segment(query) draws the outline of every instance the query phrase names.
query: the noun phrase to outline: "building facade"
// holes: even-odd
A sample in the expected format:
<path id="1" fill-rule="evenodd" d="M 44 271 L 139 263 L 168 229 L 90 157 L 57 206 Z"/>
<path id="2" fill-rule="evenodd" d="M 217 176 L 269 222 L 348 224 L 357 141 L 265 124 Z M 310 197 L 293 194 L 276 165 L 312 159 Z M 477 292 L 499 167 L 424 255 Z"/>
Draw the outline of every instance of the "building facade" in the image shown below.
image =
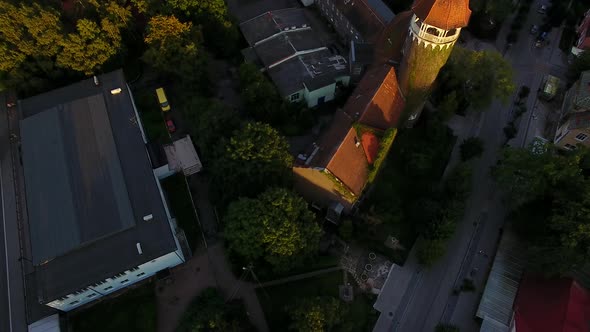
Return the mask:
<path id="1" fill-rule="evenodd" d="M 554 144 L 559 148 L 566 150 L 575 150 L 579 144 L 590 147 L 590 91 L 587 86 L 590 86 L 590 70 L 582 73 L 579 80 L 567 91 L 562 107 L 561 114 L 554 140 Z"/>

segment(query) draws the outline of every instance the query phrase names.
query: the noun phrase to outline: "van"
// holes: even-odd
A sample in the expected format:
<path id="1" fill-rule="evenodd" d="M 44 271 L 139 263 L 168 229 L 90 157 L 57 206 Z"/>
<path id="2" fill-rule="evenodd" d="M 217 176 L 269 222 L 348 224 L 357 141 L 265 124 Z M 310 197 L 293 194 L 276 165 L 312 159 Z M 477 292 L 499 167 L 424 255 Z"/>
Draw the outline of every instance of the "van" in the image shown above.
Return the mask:
<path id="1" fill-rule="evenodd" d="M 158 88 L 157 87 L 156 92 L 162 111 L 166 112 L 170 110 L 171 108 L 168 101 L 165 93 L 163 88 Z"/>

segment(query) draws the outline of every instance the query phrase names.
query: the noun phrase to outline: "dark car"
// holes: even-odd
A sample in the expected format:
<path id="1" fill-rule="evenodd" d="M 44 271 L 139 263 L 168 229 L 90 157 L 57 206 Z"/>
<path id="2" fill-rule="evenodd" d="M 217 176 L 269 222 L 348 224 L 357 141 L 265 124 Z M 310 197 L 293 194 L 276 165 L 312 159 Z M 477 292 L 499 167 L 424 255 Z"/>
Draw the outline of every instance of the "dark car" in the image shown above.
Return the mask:
<path id="1" fill-rule="evenodd" d="M 173 133 L 177 130 L 176 129 L 175 125 L 172 119 L 168 119 L 167 121 L 166 119 L 166 125 L 169 132 L 169 133 Z"/>

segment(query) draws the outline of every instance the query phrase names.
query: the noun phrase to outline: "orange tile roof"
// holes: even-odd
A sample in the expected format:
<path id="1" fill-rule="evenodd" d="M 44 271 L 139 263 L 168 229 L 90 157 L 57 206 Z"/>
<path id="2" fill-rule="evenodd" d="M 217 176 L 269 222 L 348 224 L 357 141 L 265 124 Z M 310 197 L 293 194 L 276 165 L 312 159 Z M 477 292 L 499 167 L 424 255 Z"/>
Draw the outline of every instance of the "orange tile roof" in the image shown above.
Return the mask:
<path id="1" fill-rule="evenodd" d="M 408 26 L 413 15 L 412 11 L 408 10 L 397 14 L 393 20 L 385 27 L 376 43 L 375 52 L 375 62 L 379 64 L 387 62 L 391 60 L 397 62 L 401 61 L 403 48 L 408 32 Z"/>
<path id="2" fill-rule="evenodd" d="M 415 0 L 411 10 L 425 23 L 445 30 L 450 30 L 456 28 L 467 27 L 471 13 L 469 6 L 469 0 Z"/>
<path id="3" fill-rule="evenodd" d="M 344 112 L 348 114 L 352 119 L 356 119 L 360 123 L 375 128 L 383 130 L 398 126 L 398 121 L 405 105 L 403 97 L 399 88 L 395 71 L 391 66 L 385 64 L 376 66 L 367 71 L 350 97 L 344 107 Z"/>
<path id="4" fill-rule="evenodd" d="M 379 149 L 380 143 L 378 137 L 372 132 L 368 131 L 361 134 L 361 143 L 363 147 L 367 160 L 369 164 L 373 164 L 377 156 Z"/>
<path id="5" fill-rule="evenodd" d="M 334 154 L 326 168 L 349 188 L 356 196 L 360 195 L 366 183 L 369 171 L 368 164 L 363 147 L 360 146 L 360 142 L 354 128 L 350 128 L 347 134 Z"/>

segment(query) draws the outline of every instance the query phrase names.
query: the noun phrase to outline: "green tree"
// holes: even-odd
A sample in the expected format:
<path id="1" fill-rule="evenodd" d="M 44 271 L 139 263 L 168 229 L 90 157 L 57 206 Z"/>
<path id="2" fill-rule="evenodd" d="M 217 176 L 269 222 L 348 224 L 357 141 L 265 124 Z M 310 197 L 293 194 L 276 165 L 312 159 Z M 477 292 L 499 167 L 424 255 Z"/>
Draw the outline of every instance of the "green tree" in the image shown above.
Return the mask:
<path id="1" fill-rule="evenodd" d="M 202 97 L 193 97 L 184 104 L 182 108 L 183 114 L 195 143 L 199 147 L 202 157 L 208 161 L 218 158 L 224 151 L 219 147 L 223 147 L 225 141 L 229 140 L 233 132 L 239 128 L 240 124 L 240 118 L 238 113 L 216 100 Z"/>
<path id="2" fill-rule="evenodd" d="M 213 288 L 207 288 L 191 303 L 181 319 L 180 323 L 176 330 L 178 332 L 228 332 L 255 331 L 246 314 L 246 312 L 241 301 L 234 301 L 227 303 L 217 289 Z"/>
<path id="3" fill-rule="evenodd" d="M 585 71 L 590 70 L 590 52 L 585 51 L 578 55 L 579 56 L 574 56 L 572 61 L 568 69 L 568 78 L 571 83 L 579 79 L 582 72 Z"/>
<path id="4" fill-rule="evenodd" d="M 230 204 L 224 220 L 225 224 L 225 236 L 228 242 L 230 250 L 245 262 L 266 262 L 276 271 L 285 271 L 300 265 L 309 257 L 317 251 L 321 232 L 319 226 L 315 223 L 313 214 L 308 210 L 307 204 L 303 199 L 287 189 L 272 188 L 259 195 L 256 199 L 242 198 Z"/>
<path id="5" fill-rule="evenodd" d="M 259 121 L 263 121 L 271 123 L 276 123 L 280 122 L 283 116 L 283 101 L 276 88 L 259 70 L 254 64 L 243 63 L 239 68 L 239 78 L 241 94 L 246 111 Z"/>
<path id="6" fill-rule="evenodd" d="M 111 58 L 122 50 L 122 36 L 124 29 L 126 29 L 131 19 L 131 13 L 129 8 L 120 5 L 115 1 L 111 1 L 99 3 L 94 1 L 89 1 L 89 4 L 95 7 L 98 15 L 97 19 L 87 18 L 83 18 L 76 21 L 76 31 L 68 34 L 60 43 L 61 49 L 57 57 L 57 63 L 59 66 L 81 72 L 87 75 L 91 75 Z"/>
<path id="7" fill-rule="evenodd" d="M 439 85 L 447 92 L 456 91 L 457 95 L 462 97 L 474 110 L 482 110 L 489 106 L 493 99 L 499 99 L 506 103 L 515 90 L 512 67 L 497 51 L 474 51 L 459 47 L 455 47 L 444 69 L 441 74 Z"/>
<path id="8" fill-rule="evenodd" d="M 203 83 L 205 71 L 205 57 L 199 53 L 199 44 L 202 39 L 200 29 L 194 26 L 189 22 L 185 23 L 181 22 L 174 16 L 168 16 L 158 15 L 150 18 L 145 39 L 148 48 L 143 56 L 143 60 L 150 65 L 163 74 L 171 74 L 187 83 Z"/>
<path id="9" fill-rule="evenodd" d="M 518 232 L 527 242 L 530 253 L 529 267 L 535 271 L 551 275 L 561 275 L 587 262 L 590 245 L 590 182 L 584 174 L 583 163 L 589 152 L 583 150 L 573 154 L 565 155 L 556 154 L 550 149 L 543 153 L 535 153 L 530 150 L 520 149 L 507 149 L 493 172 L 495 178 L 499 185 L 507 194 L 513 209 L 511 216 Z"/>
<path id="10" fill-rule="evenodd" d="M 222 199 L 228 201 L 240 196 L 253 197 L 271 186 L 288 185 L 291 179 L 293 158 L 289 151 L 288 142 L 270 125 L 258 123 L 248 123 L 242 128 L 234 133 L 230 140 L 223 146 L 223 152 L 215 162 L 212 172 Z"/>
<path id="11" fill-rule="evenodd" d="M 292 322 L 288 329 L 300 332 L 318 332 L 331 331 L 336 327 L 345 328 L 342 324 L 348 312 L 348 308 L 336 298 L 324 296 L 322 297 L 308 298 L 298 301 L 294 306 L 287 308 L 291 314 L 291 318 Z"/>
<path id="12" fill-rule="evenodd" d="M 59 44 L 63 37 L 62 32 L 63 27 L 60 21 L 59 13 L 50 8 L 44 8 L 37 4 L 28 6 L 21 2 L 19 6 L 15 6 L 4 0 L 0 0 L 0 71 L 5 72 L 9 72 L 15 69 L 28 59 L 50 58 L 56 55 L 59 49 Z"/>
<path id="13" fill-rule="evenodd" d="M 120 39 L 116 42 L 117 46 L 113 44 L 114 41 L 109 39 L 100 28 L 98 24 L 91 20 L 87 19 L 80 19 L 76 24 L 77 32 L 69 34 L 61 43 L 62 49 L 57 57 L 57 64 L 62 67 L 72 69 L 90 75 L 98 68 L 118 52 L 120 44 Z"/>
<path id="14" fill-rule="evenodd" d="M 460 150 L 461 157 L 462 161 L 466 161 L 473 158 L 479 157 L 483 153 L 484 149 L 483 141 L 476 137 L 471 137 L 466 139 L 461 143 Z"/>

